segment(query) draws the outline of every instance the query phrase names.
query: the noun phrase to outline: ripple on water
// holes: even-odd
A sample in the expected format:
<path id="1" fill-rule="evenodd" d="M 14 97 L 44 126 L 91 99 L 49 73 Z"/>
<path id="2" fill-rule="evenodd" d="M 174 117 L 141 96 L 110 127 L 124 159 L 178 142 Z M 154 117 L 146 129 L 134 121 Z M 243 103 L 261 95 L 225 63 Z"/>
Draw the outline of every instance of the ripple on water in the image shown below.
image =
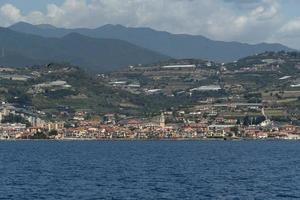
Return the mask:
<path id="1" fill-rule="evenodd" d="M 300 146 L 298 142 L 282 141 L 243 141 L 239 142 L 221 141 L 127 141 L 102 142 L 98 141 L 74 141 L 64 142 L 42 141 L 22 141 L 18 142 L 0 142 L 0 199 L 293 199 L 300 198 L 300 156 Z"/>

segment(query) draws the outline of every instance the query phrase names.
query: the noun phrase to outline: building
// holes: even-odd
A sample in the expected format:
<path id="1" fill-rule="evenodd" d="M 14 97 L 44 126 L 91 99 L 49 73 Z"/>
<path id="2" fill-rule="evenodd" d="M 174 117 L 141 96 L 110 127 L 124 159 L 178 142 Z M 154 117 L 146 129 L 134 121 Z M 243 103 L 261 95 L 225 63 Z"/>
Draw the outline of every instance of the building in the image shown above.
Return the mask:
<path id="1" fill-rule="evenodd" d="M 165 117 L 163 112 L 162 111 L 160 118 L 160 127 L 163 129 L 165 129 Z"/>
<path id="2" fill-rule="evenodd" d="M 288 124 L 285 125 L 281 127 L 280 126 L 280 131 L 282 131 L 288 133 L 294 133 L 296 131 L 296 127 L 292 125 Z"/>
<path id="3" fill-rule="evenodd" d="M 52 122 L 44 124 L 44 128 L 49 131 L 53 130 L 60 131 L 64 129 L 64 123 L 62 122 L 57 122 L 53 123 Z"/>

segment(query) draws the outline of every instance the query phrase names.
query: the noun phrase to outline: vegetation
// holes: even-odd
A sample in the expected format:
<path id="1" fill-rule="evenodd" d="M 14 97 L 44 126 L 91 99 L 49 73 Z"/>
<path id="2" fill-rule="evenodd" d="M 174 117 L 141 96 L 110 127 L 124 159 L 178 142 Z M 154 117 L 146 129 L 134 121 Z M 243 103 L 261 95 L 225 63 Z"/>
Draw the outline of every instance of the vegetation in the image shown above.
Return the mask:
<path id="1" fill-rule="evenodd" d="M 44 118 L 59 119 L 71 118 L 76 112 L 81 111 L 87 112 L 91 116 L 103 115 L 109 113 L 116 113 L 120 115 L 147 117 L 158 115 L 162 110 L 178 110 L 182 108 L 194 107 L 212 98 L 214 103 L 228 103 L 232 102 L 255 103 L 261 103 L 270 107 L 264 111 L 269 117 L 283 117 L 287 115 L 285 111 L 290 109 L 289 116 L 299 114 L 299 107 L 300 89 L 290 85 L 300 83 L 300 54 L 287 52 L 273 53 L 265 53 L 245 58 L 233 63 L 222 65 L 213 62 L 209 68 L 206 61 L 189 59 L 183 60 L 171 60 L 167 62 L 161 62 L 151 65 L 140 65 L 127 68 L 102 75 L 90 74 L 79 68 L 66 64 L 59 64 L 53 63 L 43 66 L 39 65 L 31 67 L 10 69 L 0 72 L 0 99 L 31 111 L 41 111 Z M 219 113 L 226 117 L 231 116 L 240 117 L 243 123 L 252 123 L 255 116 L 254 123 L 259 123 L 260 120 L 256 121 L 261 111 L 254 108 L 249 110 L 223 110 Z M 165 69 L 160 66 L 171 64 L 192 64 L 196 66 L 190 69 Z M 209 85 L 220 86 L 221 89 L 200 91 L 196 88 Z M 243 119 L 245 111 L 251 119 Z M 125 82 L 124 85 L 112 84 L 112 82 Z M 129 88 L 130 84 L 137 85 L 137 88 Z M 148 91 L 158 89 L 158 93 L 152 93 Z"/>
<path id="2" fill-rule="evenodd" d="M 21 116 L 19 115 L 10 114 L 6 116 L 5 115 L 1 122 L 2 123 L 19 123 L 26 124 L 26 125 L 28 128 L 31 124 Z"/>

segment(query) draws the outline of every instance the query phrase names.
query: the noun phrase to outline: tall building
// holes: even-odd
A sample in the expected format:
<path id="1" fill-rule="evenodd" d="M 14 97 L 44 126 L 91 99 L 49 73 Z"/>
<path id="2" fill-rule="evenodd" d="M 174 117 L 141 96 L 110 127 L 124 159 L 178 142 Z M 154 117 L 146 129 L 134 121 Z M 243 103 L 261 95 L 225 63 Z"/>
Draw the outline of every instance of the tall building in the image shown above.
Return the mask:
<path id="1" fill-rule="evenodd" d="M 160 126 L 163 130 L 165 127 L 165 117 L 163 112 L 162 111 L 160 118 Z"/>

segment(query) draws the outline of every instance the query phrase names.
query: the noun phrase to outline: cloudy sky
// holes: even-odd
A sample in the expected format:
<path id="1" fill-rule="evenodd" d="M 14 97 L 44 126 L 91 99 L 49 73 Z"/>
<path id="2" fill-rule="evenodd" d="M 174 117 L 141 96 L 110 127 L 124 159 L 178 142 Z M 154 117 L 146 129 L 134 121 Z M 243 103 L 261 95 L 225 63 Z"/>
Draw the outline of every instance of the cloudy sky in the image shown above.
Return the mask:
<path id="1" fill-rule="evenodd" d="M 183 33 L 203 35 L 212 39 L 230 41 L 236 41 L 252 43 L 267 42 L 279 42 L 300 50 L 300 0 L 0 0 L 0 26 L 8 26 L 19 21 L 24 21 L 36 24 L 50 24 L 61 27 L 97 27 L 106 24 L 120 24 L 133 27 L 150 27 L 159 30 L 163 30 L 175 33 Z"/>

